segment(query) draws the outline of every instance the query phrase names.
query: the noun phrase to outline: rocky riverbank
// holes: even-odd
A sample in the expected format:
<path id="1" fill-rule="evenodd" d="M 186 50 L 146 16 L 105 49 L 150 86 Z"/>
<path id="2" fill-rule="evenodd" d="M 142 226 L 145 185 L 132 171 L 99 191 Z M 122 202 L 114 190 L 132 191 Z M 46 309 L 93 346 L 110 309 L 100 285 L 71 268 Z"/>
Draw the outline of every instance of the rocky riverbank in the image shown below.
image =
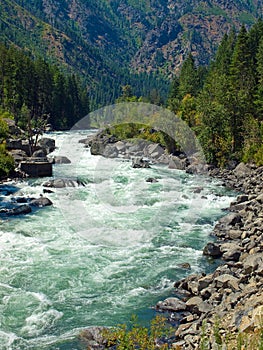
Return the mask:
<path id="1" fill-rule="evenodd" d="M 175 283 L 175 296 L 158 303 L 156 307 L 159 311 L 169 311 L 172 317 L 174 313 L 181 313 L 182 317 L 178 328 L 175 333 L 176 339 L 173 344 L 174 348 L 179 347 L 183 349 L 200 349 L 200 341 L 206 341 L 206 349 L 217 349 L 219 344 L 225 344 L 228 338 L 234 337 L 239 332 L 252 333 L 262 325 L 263 309 L 263 242 L 262 238 L 263 230 L 263 167 L 258 167 L 241 163 L 233 171 L 216 169 L 210 172 L 210 175 L 222 179 L 225 185 L 242 192 L 230 206 L 228 215 L 220 219 L 212 233 L 213 241 L 204 248 L 204 254 L 212 258 L 221 258 L 223 263 L 212 274 L 192 275 Z"/>

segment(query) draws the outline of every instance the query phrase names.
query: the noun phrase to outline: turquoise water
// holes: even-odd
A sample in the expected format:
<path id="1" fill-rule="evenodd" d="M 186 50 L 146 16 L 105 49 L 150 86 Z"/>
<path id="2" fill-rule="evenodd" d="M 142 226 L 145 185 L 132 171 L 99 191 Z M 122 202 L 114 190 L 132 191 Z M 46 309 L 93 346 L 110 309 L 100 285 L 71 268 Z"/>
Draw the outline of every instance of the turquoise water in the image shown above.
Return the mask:
<path id="1" fill-rule="evenodd" d="M 73 162 L 69 165 L 54 165 L 54 178 L 80 179 L 86 185 L 73 188 L 58 189 L 47 195 L 53 202 L 53 206 L 39 210 L 30 215 L 0 222 L 0 349 L 67 349 L 81 349 L 81 345 L 74 339 L 84 327 L 96 325 L 108 326 L 128 321 L 135 312 L 143 320 L 150 319 L 154 315 L 153 307 L 157 301 L 171 295 L 174 281 L 186 276 L 189 272 L 179 267 L 180 263 L 191 263 L 191 274 L 214 268 L 202 255 L 202 250 L 216 221 L 223 213 L 221 209 L 227 207 L 233 198 L 217 181 L 155 165 L 148 169 L 132 169 L 129 161 L 108 159 L 91 156 L 88 149 L 78 142 L 86 133 L 69 132 L 52 134 L 59 148 L 53 153 L 67 156 Z M 18 196 L 37 196 L 43 192 L 43 184 L 47 178 L 18 183 Z M 145 182 L 150 176 L 159 179 L 157 183 Z M 203 187 L 200 193 L 195 189 Z"/>

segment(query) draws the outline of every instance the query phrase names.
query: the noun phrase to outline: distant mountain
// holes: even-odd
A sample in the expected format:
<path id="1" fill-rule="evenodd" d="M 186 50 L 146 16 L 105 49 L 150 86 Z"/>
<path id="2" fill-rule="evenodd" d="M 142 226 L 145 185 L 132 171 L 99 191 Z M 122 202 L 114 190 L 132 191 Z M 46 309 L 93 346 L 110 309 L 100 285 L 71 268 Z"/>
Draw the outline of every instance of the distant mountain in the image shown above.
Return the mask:
<path id="1" fill-rule="evenodd" d="M 151 89 L 159 89 L 163 94 L 167 93 L 168 81 L 160 73 L 167 77 L 176 72 L 189 52 L 193 54 L 198 64 L 206 65 L 214 53 L 224 33 L 234 26 L 238 28 L 243 24 L 250 26 L 263 14 L 263 0 L 235 1 L 220 0 L 216 1 L 180 0 L 176 1 L 168 0 L 37 0 L 1 0 L 0 7 L 0 41 L 20 47 L 27 51 L 34 57 L 42 56 L 59 65 L 82 76 L 89 85 L 92 97 L 97 105 L 110 103 L 114 101 L 120 92 L 120 86 L 126 84 L 133 85 L 135 94 L 142 94 Z M 151 76 L 139 75 L 134 73 L 150 72 Z"/>

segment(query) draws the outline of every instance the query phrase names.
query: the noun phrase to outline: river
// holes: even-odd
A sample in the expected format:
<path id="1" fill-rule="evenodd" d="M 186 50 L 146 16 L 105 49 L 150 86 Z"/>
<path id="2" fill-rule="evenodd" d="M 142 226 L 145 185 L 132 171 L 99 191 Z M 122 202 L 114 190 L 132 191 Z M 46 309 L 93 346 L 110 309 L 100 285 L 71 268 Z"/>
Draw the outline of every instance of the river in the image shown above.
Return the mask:
<path id="1" fill-rule="evenodd" d="M 216 221 L 225 213 L 221 210 L 228 206 L 234 197 L 218 181 L 153 164 L 150 169 L 133 169 L 129 161 L 117 159 L 110 159 L 94 156 L 78 141 L 86 136 L 88 132 L 71 132 L 49 134 L 55 139 L 57 148 L 54 153 L 67 156 L 73 163 L 54 166 L 54 177 L 76 179 L 83 183 L 79 187 L 58 189 L 47 195 L 54 205 L 36 211 L 28 215 L 0 221 L 0 346 L 1 350 L 55 349 L 72 350 L 81 348 L 75 337 L 85 327 L 96 325 L 110 326 L 128 321 L 132 314 L 137 314 L 140 320 L 147 322 L 154 314 L 153 307 L 157 301 L 171 295 L 174 281 L 184 277 L 188 274 L 211 270 L 216 267 L 202 255 L 202 250 Z M 30 179 L 16 184 L 19 189 L 14 195 L 36 197 L 43 193 L 43 183 L 48 179 Z M 191 265 L 191 270 L 184 269 L 179 265 L 186 262 Z M 148 178 L 158 179 L 155 183 L 147 182 Z"/>

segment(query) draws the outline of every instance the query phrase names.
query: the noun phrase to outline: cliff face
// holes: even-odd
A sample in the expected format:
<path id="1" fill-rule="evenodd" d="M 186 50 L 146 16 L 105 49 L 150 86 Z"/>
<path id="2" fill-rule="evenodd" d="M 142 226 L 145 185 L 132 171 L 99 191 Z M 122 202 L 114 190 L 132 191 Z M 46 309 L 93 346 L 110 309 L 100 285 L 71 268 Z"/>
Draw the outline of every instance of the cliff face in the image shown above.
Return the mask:
<path id="1" fill-rule="evenodd" d="M 177 71 L 187 54 L 191 51 L 199 64 L 207 64 L 215 52 L 224 34 L 234 27 L 238 29 L 243 24 L 250 26 L 256 19 L 263 9 L 263 1 L 257 1 L 246 2 L 240 1 L 208 1 L 206 2 L 194 0 L 184 1 L 174 1 L 168 0 L 162 10 L 156 13 L 160 24 L 148 30 L 145 38 L 135 57 L 132 61 L 132 65 L 135 69 L 142 70 L 154 70 L 161 66 L 166 72 Z"/>

